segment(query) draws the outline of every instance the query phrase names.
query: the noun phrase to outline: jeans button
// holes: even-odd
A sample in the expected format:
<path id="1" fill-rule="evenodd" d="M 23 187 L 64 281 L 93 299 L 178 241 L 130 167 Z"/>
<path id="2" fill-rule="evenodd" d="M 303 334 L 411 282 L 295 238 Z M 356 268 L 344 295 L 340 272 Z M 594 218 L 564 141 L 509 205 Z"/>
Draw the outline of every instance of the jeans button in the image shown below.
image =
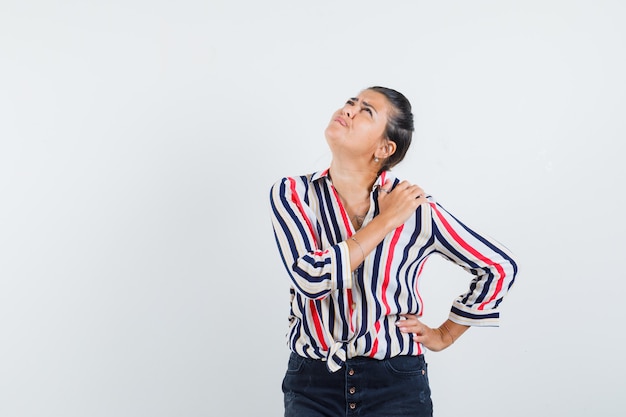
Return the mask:
<path id="1" fill-rule="evenodd" d="M 355 387 L 350 387 L 349 389 L 349 393 L 352 394 L 354 394 L 356 391 Z"/>
<path id="2" fill-rule="evenodd" d="M 348 372 L 348 373 L 350 376 L 354 375 L 355 372 L 354 369 L 350 369 Z"/>
<path id="3" fill-rule="evenodd" d="M 350 409 L 354 410 L 356 407 L 356 403 L 349 403 L 349 405 Z"/>

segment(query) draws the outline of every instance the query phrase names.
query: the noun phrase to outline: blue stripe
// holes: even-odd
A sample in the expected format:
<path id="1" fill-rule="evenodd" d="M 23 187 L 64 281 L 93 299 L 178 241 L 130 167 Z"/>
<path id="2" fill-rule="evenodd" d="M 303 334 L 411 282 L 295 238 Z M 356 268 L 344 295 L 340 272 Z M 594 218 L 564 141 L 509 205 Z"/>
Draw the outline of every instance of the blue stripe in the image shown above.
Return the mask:
<path id="1" fill-rule="evenodd" d="M 451 307 L 451 312 L 462 317 L 468 318 L 476 320 L 485 319 L 495 319 L 499 318 L 499 312 L 495 312 L 484 314 L 472 314 L 465 311 L 461 310 L 454 306 Z"/>

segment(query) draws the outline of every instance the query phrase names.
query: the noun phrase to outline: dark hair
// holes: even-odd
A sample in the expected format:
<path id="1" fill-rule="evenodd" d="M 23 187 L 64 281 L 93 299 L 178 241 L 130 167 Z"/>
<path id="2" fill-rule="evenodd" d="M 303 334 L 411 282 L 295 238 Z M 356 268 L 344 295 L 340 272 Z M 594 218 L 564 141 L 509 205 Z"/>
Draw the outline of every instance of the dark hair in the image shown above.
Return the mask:
<path id="1" fill-rule="evenodd" d="M 366 89 L 383 94 L 391 104 L 393 109 L 387 124 L 385 133 L 388 139 L 396 144 L 396 151 L 388 158 L 384 161 L 381 168 L 381 172 L 395 166 L 403 160 L 408 150 L 412 140 L 412 134 L 414 130 L 414 123 L 411 105 L 409 101 L 404 95 L 397 91 L 389 88 L 378 86 L 374 86 Z"/>

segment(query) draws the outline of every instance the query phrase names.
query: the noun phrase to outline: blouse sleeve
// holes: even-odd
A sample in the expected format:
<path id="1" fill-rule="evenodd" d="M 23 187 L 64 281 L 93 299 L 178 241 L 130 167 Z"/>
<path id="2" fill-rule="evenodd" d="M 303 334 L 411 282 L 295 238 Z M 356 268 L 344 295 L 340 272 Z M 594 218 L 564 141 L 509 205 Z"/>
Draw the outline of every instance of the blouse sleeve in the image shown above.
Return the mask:
<path id="1" fill-rule="evenodd" d="M 504 246 L 492 239 L 477 233 L 462 223 L 432 199 L 429 203 L 432 210 L 433 231 L 435 239 L 436 251 L 474 275 L 468 291 L 456 298 L 452 306 L 449 318 L 454 322 L 465 325 L 476 326 L 497 326 L 499 321 L 499 313 L 498 308 L 504 297 L 514 282 L 518 271 L 518 267 L 511 254 Z"/>
<path id="2" fill-rule="evenodd" d="M 351 288 L 351 273 L 348 247 L 345 241 L 324 249 L 320 245 L 319 236 L 315 229 L 316 224 L 314 211 L 304 202 L 302 197 L 305 193 L 307 185 L 306 180 L 291 178 L 284 178 L 271 186 L 270 197 L 272 226 L 278 247 L 284 266 L 287 271 L 296 290 L 306 297 L 312 299 L 321 299 L 328 295 L 331 291 Z"/>

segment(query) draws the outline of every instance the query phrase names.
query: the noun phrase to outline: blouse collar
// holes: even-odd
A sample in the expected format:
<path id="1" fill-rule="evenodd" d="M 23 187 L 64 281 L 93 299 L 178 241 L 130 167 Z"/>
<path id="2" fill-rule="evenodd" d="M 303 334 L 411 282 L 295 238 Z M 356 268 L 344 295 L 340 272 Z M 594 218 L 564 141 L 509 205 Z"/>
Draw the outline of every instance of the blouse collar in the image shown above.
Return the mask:
<path id="1" fill-rule="evenodd" d="M 383 185 L 387 180 L 391 179 L 392 180 L 396 178 L 390 170 L 384 171 L 378 176 L 373 185 L 372 190 L 373 192 L 377 188 Z M 332 182 L 330 178 L 329 172 L 329 168 L 325 169 L 326 170 L 316 172 L 312 175 L 310 181 L 313 182 L 318 181 L 322 179 L 326 179 L 330 182 Z"/>

